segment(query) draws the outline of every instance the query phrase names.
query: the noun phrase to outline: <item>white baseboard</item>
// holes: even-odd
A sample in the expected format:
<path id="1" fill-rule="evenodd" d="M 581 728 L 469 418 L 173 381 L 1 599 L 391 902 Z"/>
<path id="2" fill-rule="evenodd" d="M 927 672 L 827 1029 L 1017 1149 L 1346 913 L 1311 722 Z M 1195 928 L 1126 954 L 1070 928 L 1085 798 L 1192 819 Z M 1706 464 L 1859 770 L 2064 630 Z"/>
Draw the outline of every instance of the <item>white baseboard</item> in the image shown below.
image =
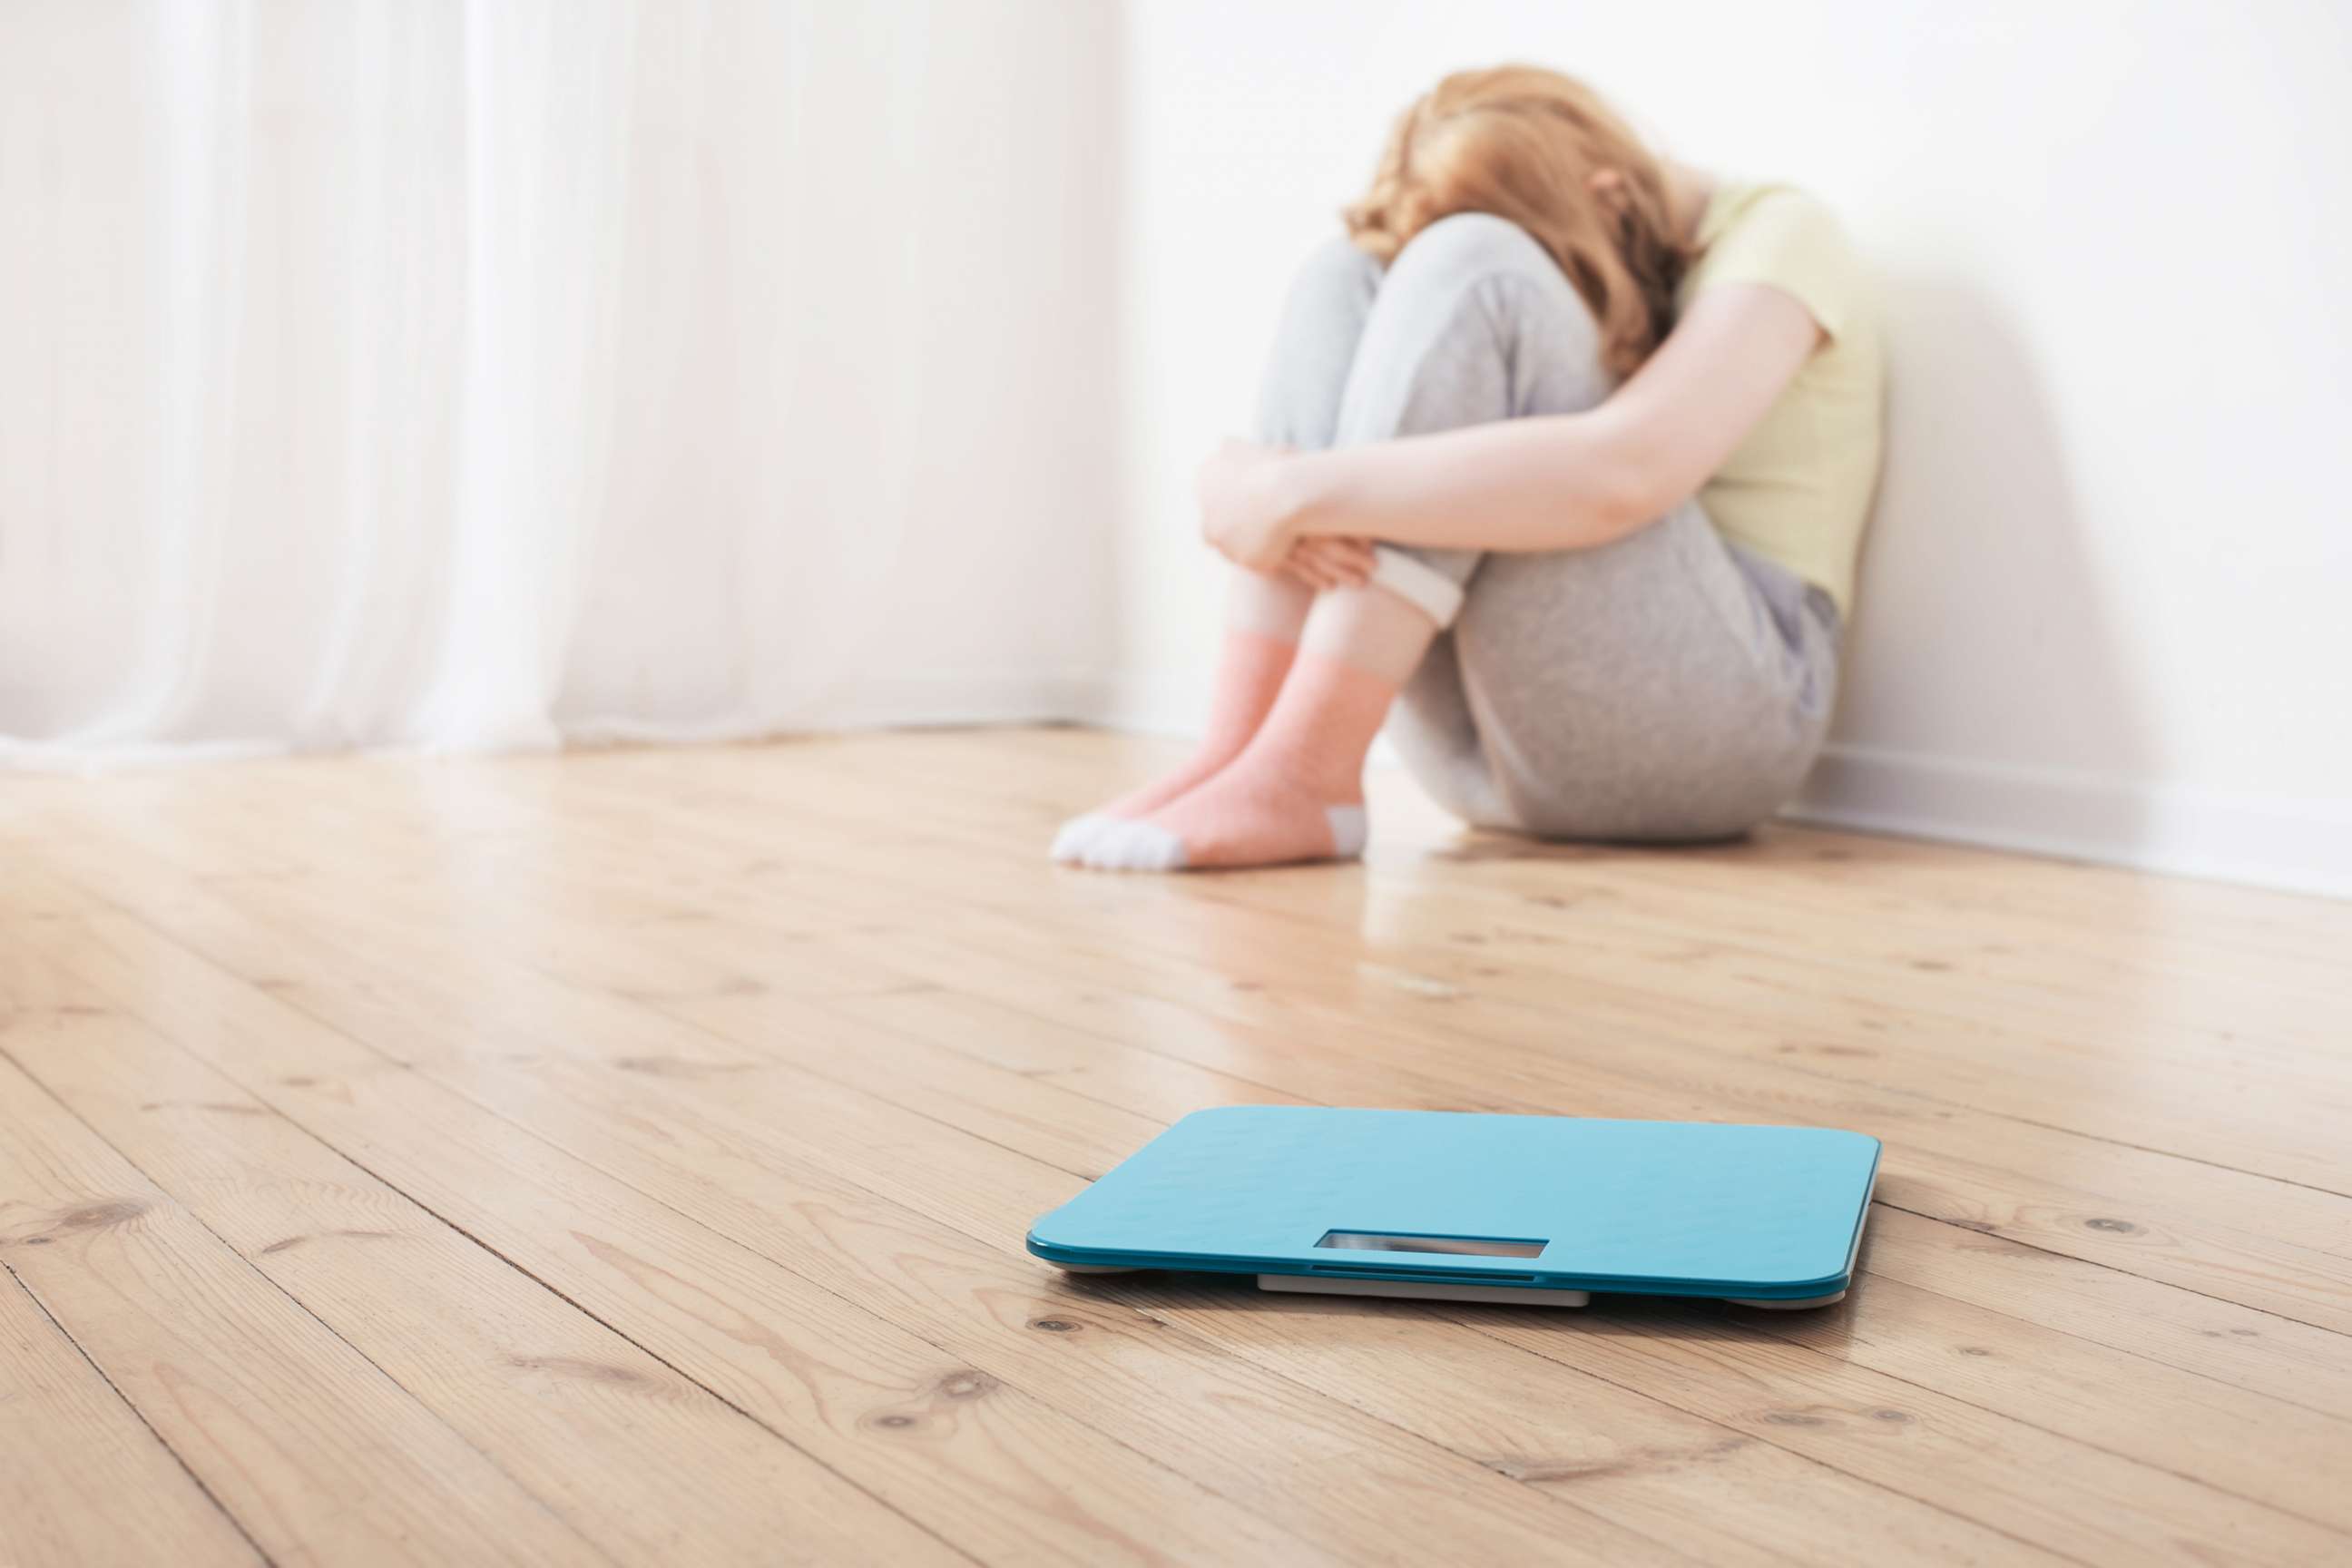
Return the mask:
<path id="1" fill-rule="evenodd" d="M 759 710 L 672 721 L 607 715 L 567 715 L 557 726 L 537 725 L 537 735 L 488 743 L 453 744 L 433 739 L 353 742 L 342 735 L 325 742 L 277 736 L 146 743 L 22 742 L 0 736 L 0 771 L 48 772 L 79 775 L 319 751 L 437 754 L 546 748 L 558 741 L 572 745 L 722 743 L 795 734 L 898 727 L 1083 721 L 1097 722 L 1115 709 L 1116 684 L 1108 674 L 1095 671 L 1013 669 L 887 676 L 766 694 Z"/>
<path id="2" fill-rule="evenodd" d="M 690 744 L 756 740 L 784 734 L 887 728 L 1057 722 L 1097 722 L 1114 708 L 1114 683 L 1108 675 L 1088 672 L 1010 671 L 933 674 L 860 679 L 847 689 L 790 694 L 771 700 L 778 716 L 737 716 L 676 723 L 597 717 L 568 721 L 562 726 L 566 742 L 589 745 L 616 743 Z"/>
<path id="3" fill-rule="evenodd" d="M 1197 733 L 1206 705 L 1205 683 L 1199 681 L 1144 681 L 1130 678 L 1104 683 L 1092 708 L 1067 715 L 1074 721 L 1119 731 L 1154 737 L 1188 737 Z"/>
<path id="4" fill-rule="evenodd" d="M 2352 897 L 2352 802 L 2240 795 L 2119 778 L 1835 744 L 1827 748 L 1799 800 L 1784 816 L 1811 823 L 1918 837 L 2340 898 Z"/>

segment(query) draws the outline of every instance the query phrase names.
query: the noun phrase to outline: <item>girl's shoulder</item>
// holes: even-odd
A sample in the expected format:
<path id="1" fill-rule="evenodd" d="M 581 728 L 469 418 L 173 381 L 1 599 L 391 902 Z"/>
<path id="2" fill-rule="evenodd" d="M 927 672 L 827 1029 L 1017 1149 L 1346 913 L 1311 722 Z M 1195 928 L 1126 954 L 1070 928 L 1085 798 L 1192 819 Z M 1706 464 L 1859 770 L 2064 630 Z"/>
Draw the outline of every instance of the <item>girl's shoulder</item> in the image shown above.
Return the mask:
<path id="1" fill-rule="evenodd" d="M 1698 255 L 1685 278 L 1680 295 L 1685 305 L 1705 289 L 1732 282 L 1762 282 L 1795 296 L 1832 339 L 1858 327 L 1870 312 L 1872 293 L 1861 257 L 1833 209 L 1804 189 L 1783 183 L 1725 181 L 1711 196 L 1697 235 Z"/>

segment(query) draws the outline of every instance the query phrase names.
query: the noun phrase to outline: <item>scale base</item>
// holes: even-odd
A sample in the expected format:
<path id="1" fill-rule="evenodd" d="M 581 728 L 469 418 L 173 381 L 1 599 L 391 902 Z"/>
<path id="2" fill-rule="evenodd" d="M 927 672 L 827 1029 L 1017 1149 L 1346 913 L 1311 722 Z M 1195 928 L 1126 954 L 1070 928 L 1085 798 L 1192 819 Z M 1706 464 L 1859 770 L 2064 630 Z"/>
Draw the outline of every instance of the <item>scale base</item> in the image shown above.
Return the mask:
<path id="1" fill-rule="evenodd" d="M 1725 1298 L 1730 1304 L 1763 1310 L 1808 1310 L 1833 1304 L 1843 1300 L 1848 1291 L 1843 1289 L 1827 1295 L 1796 1300 L 1773 1300 Z"/>
<path id="2" fill-rule="evenodd" d="M 1458 1285 L 1405 1280 L 1371 1279 L 1328 1276 L 1258 1274 L 1255 1278 L 1260 1289 L 1277 1292 L 1381 1297 L 1526 1306 L 1572 1308 L 1589 1306 L 1590 1292 L 1579 1289 L 1502 1286 Z M 1797 1310 L 1816 1309 L 1843 1301 L 1846 1289 L 1821 1296 L 1790 1300 L 1721 1298 L 1731 1305 L 1768 1310 Z M 1063 1272 L 1077 1275 L 1112 1275 L 1140 1271 L 1127 1266 L 1055 1264 Z"/>
<path id="3" fill-rule="evenodd" d="M 1587 1306 L 1591 1294 L 1583 1290 L 1522 1287 L 1463 1285 L 1324 1276 L 1260 1274 L 1256 1278 L 1259 1288 L 1268 1291 L 1398 1298 L 1527 1306 L 1533 1305 L 1571 1308 Z"/>

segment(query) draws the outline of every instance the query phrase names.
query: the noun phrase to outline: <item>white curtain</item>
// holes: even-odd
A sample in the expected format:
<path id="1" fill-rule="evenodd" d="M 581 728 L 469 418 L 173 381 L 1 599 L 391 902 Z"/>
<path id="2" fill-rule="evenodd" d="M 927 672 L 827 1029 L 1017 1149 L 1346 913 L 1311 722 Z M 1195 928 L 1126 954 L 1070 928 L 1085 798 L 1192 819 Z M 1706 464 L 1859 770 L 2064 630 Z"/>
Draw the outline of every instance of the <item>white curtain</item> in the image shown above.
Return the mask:
<path id="1" fill-rule="evenodd" d="M 265 4 L 0 0 L 0 760 L 48 764 L 224 749 L 530 746 L 574 736 L 698 737 L 897 719 L 1013 716 L 1083 707 L 1106 664 L 1112 416 L 1111 9 L 1045 0 L 872 4 L 589 0 L 286 0 Z"/>

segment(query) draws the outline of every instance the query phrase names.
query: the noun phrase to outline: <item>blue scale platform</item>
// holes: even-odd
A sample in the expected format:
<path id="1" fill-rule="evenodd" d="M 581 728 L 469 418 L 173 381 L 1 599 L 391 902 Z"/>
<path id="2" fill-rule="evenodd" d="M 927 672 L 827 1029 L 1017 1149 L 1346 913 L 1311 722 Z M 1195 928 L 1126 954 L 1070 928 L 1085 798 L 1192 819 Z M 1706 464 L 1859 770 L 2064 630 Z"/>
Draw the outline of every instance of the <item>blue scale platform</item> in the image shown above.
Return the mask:
<path id="1" fill-rule="evenodd" d="M 1185 1117 L 1076 1197 L 1034 1223 L 1027 1245 L 1034 1255 L 1076 1272 L 1145 1268 L 1255 1274 L 1265 1288 L 1579 1306 L 1593 1291 L 1724 1298 L 1760 1306 L 1814 1306 L 1838 1299 L 1847 1288 L 1880 1155 L 1877 1139 L 1830 1129 L 1264 1105 L 1212 1109 Z"/>

